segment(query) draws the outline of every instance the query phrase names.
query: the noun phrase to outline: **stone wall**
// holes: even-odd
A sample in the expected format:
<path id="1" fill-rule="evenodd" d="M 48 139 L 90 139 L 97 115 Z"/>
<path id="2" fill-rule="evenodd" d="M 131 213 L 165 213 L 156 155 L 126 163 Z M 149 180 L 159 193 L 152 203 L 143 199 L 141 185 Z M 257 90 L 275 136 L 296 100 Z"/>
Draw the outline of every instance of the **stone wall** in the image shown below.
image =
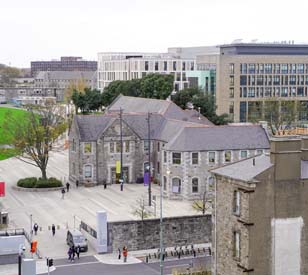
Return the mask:
<path id="1" fill-rule="evenodd" d="M 109 249 L 116 251 L 124 246 L 127 246 L 129 250 L 138 250 L 159 248 L 160 242 L 160 219 L 147 219 L 143 221 L 132 221 L 108 222 L 107 228 L 108 232 L 108 243 Z M 194 216 L 188 216 L 164 218 L 163 221 L 163 231 L 164 247 L 168 247 L 211 242 L 211 234 L 212 226 L 211 215 L 196 215 Z"/>

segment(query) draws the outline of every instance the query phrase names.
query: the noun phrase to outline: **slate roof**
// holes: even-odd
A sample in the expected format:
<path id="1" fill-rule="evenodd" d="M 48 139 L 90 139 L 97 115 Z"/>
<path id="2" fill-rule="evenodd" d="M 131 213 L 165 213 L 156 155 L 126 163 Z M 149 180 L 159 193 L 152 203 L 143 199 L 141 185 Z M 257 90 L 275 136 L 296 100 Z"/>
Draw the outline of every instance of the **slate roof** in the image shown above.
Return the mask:
<path id="1" fill-rule="evenodd" d="M 257 182 L 258 181 L 254 178 L 257 176 L 268 169 L 272 167 L 273 165 L 270 161 L 270 157 L 266 155 L 263 154 L 258 156 L 253 157 L 233 163 L 219 168 L 211 169 L 210 172 L 219 175 L 234 179 L 235 179 L 248 182 L 249 181 Z M 255 159 L 255 165 L 253 165 L 253 159 Z"/>
<path id="2" fill-rule="evenodd" d="M 106 113 L 110 113 L 119 112 L 121 107 L 124 113 L 145 113 L 145 114 L 149 112 L 154 114 L 154 113 L 162 115 L 166 118 L 192 122 L 208 125 L 213 125 L 213 123 L 203 116 L 200 121 L 196 115 L 196 110 L 194 113 L 193 111 L 189 112 L 182 110 L 181 108 L 171 101 L 165 100 L 154 99 L 135 97 L 131 97 L 127 96 L 119 95 L 109 107 L 107 108 Z"/>
<path id="3" fill-rule="evenodd" d="M 150 121 L 151 129 L 151 138 L 167 142 L 165 149 L 172 151 L 194 151 L 251 149 L 264 149 L 269 148 L 269 141 L 264 129 L 260 126 L 217 126 L 200 122 L 198 118 L 189 119 L 190 115 L 197 115 L 192 112 L 185 112 L 176 105 L 167 101 L 119 96 L 104 115 L 79 115 L 75 116 L 76 123 L 79 130 L 81 141 L 96 141 L 112 123 L 119 118 L 119 113 L 120 105 L 125 111 L 123 113 L 123 123 L 125 123 L 142 139 L 148 139 L 147 110 L 151 111 Z M 135 99 L 137 103 L 133 103 Z M 151 112 L 155 110 L 159 112 Z"/>
<path id="4" fill-rule="evenodd" d="M 171 140 L 165 147 L 165 149 L 173 151 L 198 151 L 202 150 L 206 151 L 211 150 L 224 150 L 228 149 L 232 150 L 241 149 L 258 149 L 269 148 L 269 141 L 265 131 L 261 126 L 257 126 L 228 126 L 188 127 L 182 128 L 180 133 Z"/>

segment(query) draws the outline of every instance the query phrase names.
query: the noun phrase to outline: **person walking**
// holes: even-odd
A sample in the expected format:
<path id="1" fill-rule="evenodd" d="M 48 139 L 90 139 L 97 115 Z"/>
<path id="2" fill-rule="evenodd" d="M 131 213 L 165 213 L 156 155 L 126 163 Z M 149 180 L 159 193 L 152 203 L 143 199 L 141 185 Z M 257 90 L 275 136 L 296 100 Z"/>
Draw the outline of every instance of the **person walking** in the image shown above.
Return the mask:
<path id="1" fill-rule="evenodd" d="M 122 249 L 118 248 L 118 260 L 122 259 L 121 258 L 121 250 Z"/>
<path id="2" fill-rule="evenodd" d="M 61 192 L 62 194 L 62 199 L 64 199 L 65 189 L 66 188 L 62 188 Z"/>
<path id="3" fill-rule="evenodd" d="M 72 250 L 72 254 L 71 261 L 74 262 L 75 256 L 75 252 L 76 254 L 74 244 L 71 248 Z"/>
<path id="4" fill-rule="evenodd" d="M 35 235 L 37 235 L 38 228 L 38 224 L 36 222 L 33 227 Z"/>
<path id="5" fill-rule="evenodd" d="M 68 260 L 71 261 L 72 257 L 72 249 L 73 248 L 69 247 L 68 254 Z"/>
<path id="6" fill-rule="evenodd" d="M 54 224 L 52 224 L 52 229 L 51 227 L 52 231 L 52 235 L 55 236 L 55 234 L 56 228 Z"/>
<path id="7" fill-rule="evenodd" d="M 67 192 L 69 192 L 70 184 L 71 183 L 67 182 L 66 185 Z"/>
<path id="8" fill-rule="evenodd" d="M 127 262 L 128 250 L 126 246 L 124 246 L 123 249 L 123 260 L 125 264 Z"/>
<path id="9" fill-rule="evenodd" d="M 75 252 L 76 250 L 77 259 L 79 259 L 80 255 L 80 245 L 77 246 Z"/>
<path id="10" fill-rule="evenodd" d="M 79 186 L 79 182 L 80 181 L 76 180 L 76 188 L 80 187 Z"/>

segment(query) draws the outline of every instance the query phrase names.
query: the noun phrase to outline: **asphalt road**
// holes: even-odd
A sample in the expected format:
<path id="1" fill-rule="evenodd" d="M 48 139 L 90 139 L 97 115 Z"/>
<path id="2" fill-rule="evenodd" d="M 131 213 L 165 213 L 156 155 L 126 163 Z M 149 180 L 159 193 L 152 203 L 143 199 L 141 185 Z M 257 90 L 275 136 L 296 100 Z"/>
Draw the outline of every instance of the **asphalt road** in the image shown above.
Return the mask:
<path id="1" fill-rule="evenodd" d="M 86 257 L 76 260 L 73 264 L 66 259 L 56 260 L 55 262 L 56 270 L 50 273 L 52 275 L 85 275 L 83 274 L 92 275 L 146 275 L 160 275 L 160 269 L 159 262 L 150 263 L 148 264 L 144 263 L 124 265 L 116 265 L 104 264 L 99 262 L 93 257 Z M 188 259 L 172 260 L 164 262 L 164 275 L 172 274 L 172 269 L 176 268 L 187 269 L 192 261 L 195 266 L 198 266 L 204 263 L 209 266 L 211 258 L 209 257 L 198 257 L 200 258 Z"/>

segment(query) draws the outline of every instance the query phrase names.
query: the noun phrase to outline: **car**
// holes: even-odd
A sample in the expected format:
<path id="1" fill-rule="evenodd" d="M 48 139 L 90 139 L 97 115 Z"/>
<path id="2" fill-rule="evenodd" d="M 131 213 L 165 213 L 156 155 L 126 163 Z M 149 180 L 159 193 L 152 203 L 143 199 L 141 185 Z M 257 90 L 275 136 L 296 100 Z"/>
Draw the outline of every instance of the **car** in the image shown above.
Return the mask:
<path id="1" fill-rule="evenodd" d="M 80 246 L 80 251 L 82 252 L 86 252 L 88 249 L 88 245 L 87 240 L 84 236 L 79 230 L 74 229 L 72 230 L 68 230 L 67 233 L 66 242 L 70 247 L 74 246 L 75 247 Z"/>

